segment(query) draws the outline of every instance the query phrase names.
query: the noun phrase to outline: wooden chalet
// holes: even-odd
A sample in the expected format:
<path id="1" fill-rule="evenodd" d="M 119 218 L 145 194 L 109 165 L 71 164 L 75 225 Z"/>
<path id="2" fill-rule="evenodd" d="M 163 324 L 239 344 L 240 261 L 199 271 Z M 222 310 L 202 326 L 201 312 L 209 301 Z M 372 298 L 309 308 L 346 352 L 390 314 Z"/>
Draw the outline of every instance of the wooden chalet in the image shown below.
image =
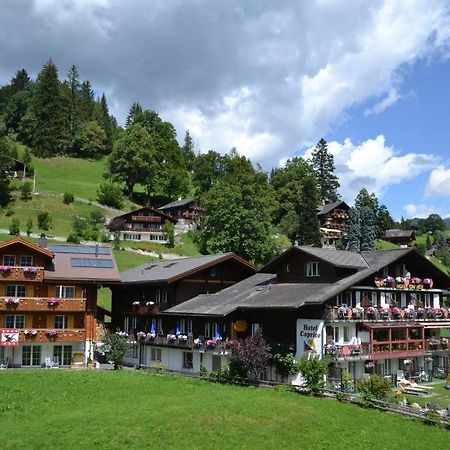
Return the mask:
<path id="1" fill-rule="evenodd" d="M 323 247 L 335 247 L 338 242 L 346 239 L 349 226 L 349 219 L 348 212 L 350 208 L 344 201 L 337 201 L 329 204 L 322 205 L 318 208 L 317 217 L 318 217 L 322 243 Z"/>
<path id="2" fill-rule="evenodd" d="M 199 219 L 205 212 L 205 208 L 201 207 L 192 197 L 187 199 L 179 199 L 170 203 L 160 207 L 159 210 L 168 215 L 176 219 L 177 219 L 177 225 L 183 227 L 189 227 L 196 223 Z"/>
<path id="3" fill-rule="evenodd" d="M 161 211 L 146 206 L 116 217 L 112 219 L 108 226 L 109 230 L 114 233 L 117 233 L 122 240 L 149 241 L 155 241 L 161 243 L 168 243 L 167 239 L 164 233 L 164 224 L 169 221 L 176 225 L 177 220 Z"/>
<path id="4" fill-rule="evenodd" d="M 415 373 L 426 367 L 430 370 L 448 367 L 450 348 L 448 330 L 450 326 L 449 310 L 444 306 L 444 297 L 450 284 L 450 278 L 412 248 L 356 253 L 339 250 L 295 246 L 285 252 L 255 274 L 232 286 L 215 293 L 203 294 L 162 311 L 160 315 L 163 332 L 148 333 L 143 327 L 138 334 L 142 344 L 140 358 L 148 365 L 165 364 L 169 369 L 197 373 L 202 363 L 211 371 L 226 363 L 227 341 L 245 338 L 260 329 L 267 342 L 284 345 L 294 349 L 296 360 L 306 354 L 331 357 L 334 368 L 349 370 L 354 379 L 362 379 L 374 371 L 384 376 L 396 374 L 397 369 Z M 272 371 L 267 377 L 277 377 Z"/>
<path id="5" fill-rule="evenodd" d="M 98 325 L 96 318 L 97 289 L 101 283 L 119 283 L 120 279 L 111 248 L 106 246 L 57 245 L 46 248 L 19 237 L 0 243 L 0 319 L 1 326 L 0 365 L 4 367 L 14 367 L 69 366 L 74 363 L 84 365 L 93 354 L 93 342 L 98 339 Z M 40 241 L 45 246 L 45 240 Z"/>
<path id="6" fill-rule="evenodd" d="M 413 246 L 415 238 L 415 230 L 411 230 L 389 229 L 391 230 L 386 230 L 385 235 L 385 240 L 394 244 L 404 247 L 408 247 Z"/>

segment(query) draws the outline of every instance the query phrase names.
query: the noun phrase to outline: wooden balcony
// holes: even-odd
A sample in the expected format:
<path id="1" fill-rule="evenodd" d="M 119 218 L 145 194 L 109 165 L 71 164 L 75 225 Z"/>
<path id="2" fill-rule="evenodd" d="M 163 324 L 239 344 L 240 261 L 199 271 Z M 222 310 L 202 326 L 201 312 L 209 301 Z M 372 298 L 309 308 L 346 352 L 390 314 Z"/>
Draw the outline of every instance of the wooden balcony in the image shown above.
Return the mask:
<path id="1" fill-rule="evenodd" d="M 450 350 L 450 340 L 446 338 L 441 338 L 439 339 L 427 339 L 425 342 L 425 350 L 428 352 L 446 352 Z"/>
<path id="2" fill-rule="evenodd" d="M 161 221 L 162 221 L 160 216 L 132 216 L 131 220 L 133 221 L 131 222 L 150 223 L 161 223 Z"/>
<path id="3" fill-rule="evenodd" d="M 86 340 L 86 334 L 84 329 L 60 329 L 56 330 L 56 334 L 50 337 L 48 331 L 53 331 L 53 329 L 28 329 L 27 331 L 33 330 L 37 332 L 35 335 L 29 334 L 31 333 L 26 334 L 26 330 L 20 330 L 19 341 L 20 344 L 31 344 L 54 343 L 58 344 L 59 343 L 82 342 Z"/>
<path id="4" fill-rule="evenodd" d="M 35 311 L 60 312 L 82 312 L 86 310 L 86 299 L 82 298 L 74 299 L 44 298 L 38 297 L 24 297 L 18 298 L 4 297 L 0 297 L 0 311 L 16 312 Z M 7 303 L 11 300 L 19 302 L 17 303 Z"/>
<path id="5" fill-rule="evenodd" d="M 0 271 L 0 281 L 14 282 L 18 281 L 23 282 L 42 282 L 44 275 L 44 267 L 32 267 L 10 266 L 1 266 Z"/>
<path id="6" fill-rule="evenodd" d="M 178 348 L 193 351 L 216 353 L 225 353 L 227 349 L 226 343 L 217 341 L 214 345 L 208 344 L 208 340 L 203 341 L 200 343 L 196 343 L 194 337 L 187 337 L 187 339 L 174 338 L 170 338 L 166 335 L 157 335 L 153 338 L 144 337 L 142 338 L 137 337 L 137 342 L 142 344 L 160 346 Z"/>
<path id="7" fill-rule="evenodd" d="M 403 358 L 424 355 L 425 351 L 425 345 L 423 340 L 405 340 L 401 341 L 388 341 L 384 342 L 374 341 L 372 343 L 372 358 L 374 359 Z"/>

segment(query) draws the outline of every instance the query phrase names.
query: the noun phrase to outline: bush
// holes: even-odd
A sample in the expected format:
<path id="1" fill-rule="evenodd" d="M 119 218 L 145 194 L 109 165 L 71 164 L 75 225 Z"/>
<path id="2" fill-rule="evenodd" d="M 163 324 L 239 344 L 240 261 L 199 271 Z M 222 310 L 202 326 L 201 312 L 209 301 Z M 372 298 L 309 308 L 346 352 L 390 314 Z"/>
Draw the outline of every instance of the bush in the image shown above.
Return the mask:
<path id="1" fill-rule="evenodd" d="M 112 361 L 114 364 L 114 369 L 116 370 L 122 368 L 123 362 L 124 357 L 129 353 L 131 349 L 131 345 L 123 334 L 119 332 L 113 332 L 107 331 L 102 340 L 103 344 L 102 348 L 108 361 Z"/>
<path id="2" fill-rule="evenodd" d="M 15 218 L 13 218 L 10 225 L 9 230 L 9 234 L 13 236 L 20 236 L 20 223 L 19 219 Z"/>
<path id="3" fill-rule="evenodd" d="M 314 394 L 318 393 L 325 385 L 325 381 L 324 379 L 329 365 L 329 361 L 325 359 L 321 359 L 314 357 L 309 358 L 305 356 L 298 362 L 298 369 L 301 373 L 306 382 L 306 386 L 309 391 Z"/>
<path id="4" fill-rule="evenodd" d="M 78 235 L 74 233 L 70 233 L 67 238 L 67 242 L 70 243 L 76 244 L 80 244 L 80 239 Z"/>
<path id="5" fill-rule="evenodd" d="M 357 383 L 357 390 L 362 393 L 363 398 L 366 400 L 371 400 L 375 399 L 380 400 L 386 400 L 391 392 L 391 385 L 390 381 L 376 374 L 372 374 L 368 380 L 362 380 Z"/>
<path id="6" fill-rule="evenodd" d="M 22 184 L 20 188 L 21 194 L 21 199 L 25 201 L 30 200 L 32 197 L 32 183 L 27 181 Z"/>
<path id="7" fill-rule="evenodd" d="M 32 233 L 33 226 L 33 222 L 31 218 L 27 221 L 26 228 L 27 237 L 28 235 L 29 237 Z"/>
<path id="8" fill-rule="evenodd" d="M 37 224 L 39 229 L 44 230 L 48 230 L 50 229 L 52 225 L 52 221 L 51 217 L 48 212 L 42 212 L 38 214 L 37 219 Z"/>
<path id="9" fill-rule="evenodd" d="M 123 193 L 121 188 L 117 185 L 109 182 L 101 183 L 99 190 L 97 192 L 97 199 L 99 203 L 118 209 L 121 209 L 123 206 Z"/>
<path id="10" fill-rule="evenodd" d="M 297 365 L 294 358 L 293 350 L 286 346 L 282 346 L 281 344 L 271 345 L 272 358 L 271 362 L 275 367 L 279 375 L 284 378 L 288 376 L 296 373 L 297 369 Z"/>
<path id="11" fill-rule="evenodd" d="M 74 195 L 72 193 L 66 192 L 63 195 L 63 202 L 68 205 L 74 202 Z"/>
<path id="12" fill-rule="evenodd" d="M 167 246 L 171 248 L 174 247 L 175 237 L 175 228 L 174 224 L 170 221 L 168 220 L 164 223 L 163 228 L 163 232 L 167 240 L 168 241 Z"/>

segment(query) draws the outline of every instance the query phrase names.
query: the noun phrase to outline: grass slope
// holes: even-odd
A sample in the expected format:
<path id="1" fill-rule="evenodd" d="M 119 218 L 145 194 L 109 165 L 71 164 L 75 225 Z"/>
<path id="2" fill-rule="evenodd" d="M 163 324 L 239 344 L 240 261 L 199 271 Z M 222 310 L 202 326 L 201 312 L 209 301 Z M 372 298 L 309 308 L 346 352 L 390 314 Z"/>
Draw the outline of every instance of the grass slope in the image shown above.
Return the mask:
<path id="1" fill-rule="evenodd" d="M 238 449 L 255 449 L 306 448 L 311 449 L 340 448 L 394 449 L 448 448 L 449 431 L 430 427 L 401 417 L 356 407 L 331 400 L 306 397 L 279 390 L 237 387 L 206 383 L 200 380 L 127 371 L 117 372 L 49 370 L 10 370 L 1 372 L 0 409 L 3 449 L 34 448 L 96 448 L 119 449 L 127 448 Z"/>

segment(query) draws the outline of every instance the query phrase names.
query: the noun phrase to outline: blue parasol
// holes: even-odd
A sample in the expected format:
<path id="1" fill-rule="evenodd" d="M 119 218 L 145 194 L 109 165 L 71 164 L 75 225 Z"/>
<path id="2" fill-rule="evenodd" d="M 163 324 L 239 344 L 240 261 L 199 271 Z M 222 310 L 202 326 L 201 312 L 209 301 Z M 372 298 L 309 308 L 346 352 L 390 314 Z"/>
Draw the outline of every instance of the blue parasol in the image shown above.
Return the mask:
<path id="1" fill-rule="evenodd" d="M 222 339 L 221 333 L 220 332 L 219 327 L 217 327 L 216 332 L 215 339 L 219 341 L 223 340 Z"/>
<path id="2" fill-rule="evenodd" d="M 155 324 L 152 322 L 150 330 L 151 333 L 156 333 Z"/>

